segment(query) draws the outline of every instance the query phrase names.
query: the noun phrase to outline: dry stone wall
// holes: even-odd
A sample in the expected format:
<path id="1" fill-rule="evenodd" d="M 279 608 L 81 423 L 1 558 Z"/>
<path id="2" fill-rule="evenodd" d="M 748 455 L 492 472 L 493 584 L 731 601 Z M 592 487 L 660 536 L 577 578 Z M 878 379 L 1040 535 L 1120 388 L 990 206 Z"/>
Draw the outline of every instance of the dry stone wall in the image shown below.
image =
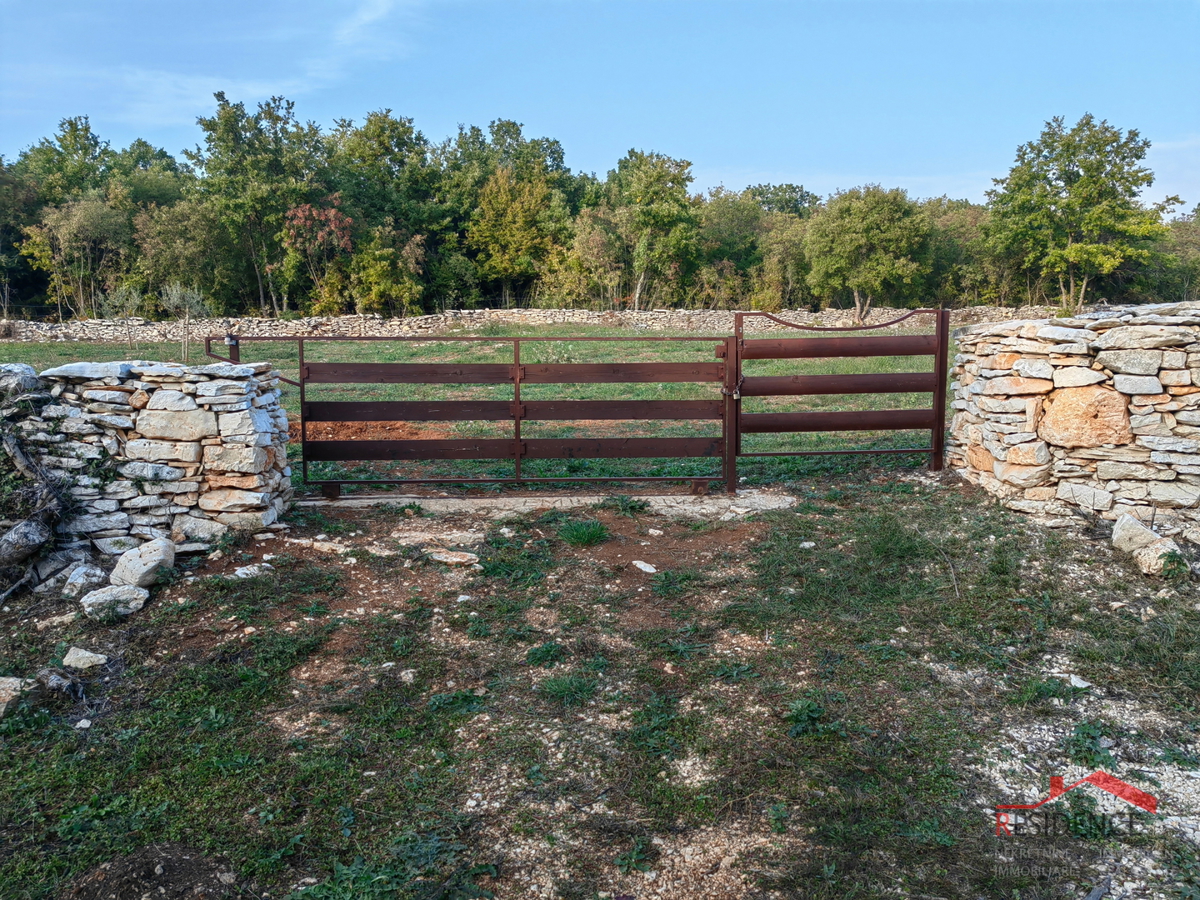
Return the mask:
<path id="1" fill-rule="evenodd" d="M 1161 535 L 1179 534 L 1200 543 L 1200 303 L 1104 309 L 1065 319 L 1039 319 L 975 325 L 955 332 L 958 350 L 953 371 L 953 416 L 947 454 L 950 464 L 1015 510 L 1054 517 L 1083 512 L 1114 521 L 1124 514 L 1151 525 Z"/>
<path id="2" fill-rule="evenodd" d="M 219 318 L 193 321 L 188 328 L 191 337 L 232 334 L 247 336 L 411 336 L 481 328 L 489 324 L 534 328 L 549 325 L 570 325 L 730 334 L 735 319 L 733 311 L 701 310 L 594 311 L 570 309 L 481 309 L 477 310 L 451 310 L 441 314 L 404 318 L 385 318 L 376 316 L 309 317 L 286 320 L 267 318 Z M 0 337 L 23 341 L 45 341 L 162 342 L 183 340 L 183 322 L 155 322 L 139 319 L 124 321 L 98 319 L 58 323 L 0 319 Z M 954 325 L 1053 314 L 1051 307 L 1012 308 L 974 307 L 951 311 Z M 779 315 L 793 323 L 823 327 L 845 327 L 853 324 L 849 311 L 829 309 L 817 313 L 787 309 Z M 785 328 L 762 317 L 747 319 L 747 329 L 755 333 Z M 885 308 L 872 311 L 868 324 L 888 321 L 903 315 L 905 311 Z M 904 325 L 917 328 L 931 326 L 927 317 L 908 320 Z"/>
<path id="3" fill-rule="evenodd" d="M 15 425 L 49 474 L 56 477 L 76 503 L 75 512 L 60 524 L 60 550 L 97 551 L 115 556 L 147 544 L 146 556 L 154 556 L 163 543 L 174 543 L 181 552 L 206 549 L 231 528 L 260 530 L 273 525 L 292 495 L 287 455 L 288 419 L 279 404 L 279 375 L 269 363 L 239 365 L 219 364 L 189 367 L 146 360 L 103 363 L 72 363 L 41 373 L 51 399 L 34 414 L 16 418 Z M 163 560 L 155 557 L 146 567 L 154 570 Z"/>

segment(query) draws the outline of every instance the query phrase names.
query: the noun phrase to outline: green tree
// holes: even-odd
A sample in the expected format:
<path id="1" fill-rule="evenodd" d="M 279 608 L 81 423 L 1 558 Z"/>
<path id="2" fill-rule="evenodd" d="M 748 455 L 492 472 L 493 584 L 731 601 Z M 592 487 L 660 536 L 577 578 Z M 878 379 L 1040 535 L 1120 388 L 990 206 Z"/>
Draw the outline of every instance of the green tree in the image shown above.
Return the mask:
<path id="1" fill-rule="evenodd" d="M 133 219 L 134 241 L 138 252 L 137 273 L 152 292 L 176 281 L 198 288 L 217 312 L 234 312 L 243 295 L 254 291 L 254 277 L 249 263 L 234 237 L 225 227 L 214 204 L 202 198 L 190 197 L 173 205 L 161 206 L 153 204 L 137 213 Z"/>
<path id="2" fill-rule="evenodd" d="M 1018 148 L 1014 166 L 988 195 L 992 210 L 990 233 L 997 246 L 1019 257 L 1024 268 L 1058 281 L 1062 308 L 1071 311 L 1081 308 L 1095 279 L 1115 273 L 1120 267 L 1141 265 L 1150 260 L 1152 243 L 1167 236 L 1168 230 L 1161 220 L 1164 212 L 1180 201 L 1174 196 L 1148 208 L 1138 200 L 1143 190 L 1154 182 L 1153 172 L 1142 164 L 1150 144 L 1134 129 L 1124 132 L 1087 114 L 1069 129 L 1061 116 L 1048 121 L 1039 138 Z"/>
<path id="3" fill-rule="evenodd" d="M 51 204 L 59 204 L 88 192 L 101 189 L 105 183 L 115 156 L 108 143 L 93 133 L 88 116 L 61 119 L 58 132 L 51 138 L 45 138 L 21 154 L 14 168 L 18 174 L 28 178 L 34 183 L 43 202 Z"/>
<path id="4" fill-rule="evenodd" d="M 501 281 L 504 307 L 511 306 L 513 283 L 536 275 L 538 261 L 550 250 L 550 240 L 540 224 L 550 199 L 548 187 L 544 178 L 538 175 L 519 182 L 511 168 L 502 167 L 493 174 L 482 190 L 476 215 L 471 224 L 468 236 L 469 244 L 480 252 L 480 271 L 486 277 Z"/>
<path id="5" fill-rule="evenodd" d="M 647 153 L 631 149 L 607 178 L 611 204 L 623 210 L 620 220 L 632 263 L 632 307 L 637 310 L 653 281 L 671 279 L 681 285 L 694 269 L 698 251 L 694 211 L 688 195 L 688 186 L 693 180 L 690 161 L 674 159 L 658 153 Z"/>
<path id="6" fill-rule="evenodd" d="M 786 184 L 761 184 L 748 187 L 743 193 L 757 203 L 767 212 L 788 214 L 802 219 L 810 217 L 820 206 L 821 197 L 804 189 L 803 185 Z"/>
<path id="7" fill-rule="evenodd" d="M 928 221 L 919 206 L 901 189 L 885 190 L 876 184 L 836 193 L 807 225 L 804 248 L 810 267 L 807 280 L 815 294 L 831 299 L 840 293 L 848 292 L 853 295 L 856 323 L 864 324 L 875 298 L 884 296 L 894 300 L 906 289 L 917 284 L 928 268 L 924 260 L 929 234 Z"/>
<path id="8" fill-rule="evenodd" d="M 198 193 L 210 203 L 254 270 L 260 309 L 265 315 L 272 308 L 277 315 L 286 308 L 286 299 L 275 279 L 284 262 L 284 218 L 287 211 L 326 194 L 325 145 L 317 125 L 296 120 L 293 103 L 277 96 L 259 105 L 252 115 L 242 103 L 230 103 L 222 92 L 216 93 L 217 111 L 212 117 L 197 119 L 205 135 L 205 146 L 185 153 L 200 175 Z"/>
<path id="9" fill-rule="evenodd" d="M 107 201 L 103 196 L 93 195 L 43 209 L 40 224 L 26 226 L 20 252 L 30 259 L 32 265 L 48 274 L 52 293 L 57 304 L 60 321 L 67 314 L 76 317 L 97 317 L 100 312 L 100 302 L 107 288 L 115 282 L 122 269 L 123 257 L 131 242 L 132 228 L 128 211 Z"/>

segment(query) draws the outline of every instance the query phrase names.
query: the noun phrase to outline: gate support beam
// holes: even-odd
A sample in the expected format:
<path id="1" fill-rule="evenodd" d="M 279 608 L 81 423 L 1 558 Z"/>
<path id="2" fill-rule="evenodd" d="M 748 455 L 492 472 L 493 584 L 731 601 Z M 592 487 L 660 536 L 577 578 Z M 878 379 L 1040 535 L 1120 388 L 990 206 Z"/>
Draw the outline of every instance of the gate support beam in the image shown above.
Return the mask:
<path id="1" fill-rule="evenodd" d="M 738 327 L 734 336 L 726 338 L 724 344 L 724 377 L 722 389 L 723 399 L 722 433 L 723 441 L 723 474 L 726 486 L 726 493 L 730 495 L 736 494 L 738 480 L 737 465 L 740 425 L 739 421 L 741 364 L 740 354 L 741 314 L 735 316 Z"/>
<path id="2" fill-rule="evenodd" d="M 938 309 L 936 316 L 936 338 L 937 342 L 934 368 L 936 377 L 933 406 L 935 418 L 932 433 L 930 467 L 931 471 L 942 471 L 944 464 L 945 422 L 947 394 L 948 364 L 948 355 L 950 331 L 950 311 L 945 309 Z"/>

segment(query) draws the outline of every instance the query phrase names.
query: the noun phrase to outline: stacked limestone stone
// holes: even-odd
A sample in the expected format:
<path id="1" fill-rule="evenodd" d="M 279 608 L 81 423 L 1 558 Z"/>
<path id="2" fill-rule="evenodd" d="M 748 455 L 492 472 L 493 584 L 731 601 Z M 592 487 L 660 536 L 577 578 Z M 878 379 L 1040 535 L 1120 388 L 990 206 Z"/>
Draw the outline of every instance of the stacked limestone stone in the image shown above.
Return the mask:
<path id="1" fill-rule="evenodd" d="M 203 549 L 231 528 L 260 530 L 274 523 L 292 494 L 286 453 L 287 419 L 279 404 L 278 375 L 269 364 L 185 366 L 143 361 L 107 363 L 73 363 L 41 373 L 53 399 L 38 412 L 17 422 L 28 447 L 39 448 L 42 465 L 67 486 L 79 509 L 60 525 L 67 547 L 89 543 L 103 554 L 119 555 L 143 543 L 158 540 L 177 542 L 183 551 Z"/>
<path id="2" fill-rule="evenodd" d="M 954 369 L 952 438 L 948 448 L 949 461 L 967 477 L 1001 498 L 1005 506 L 1026 512 L 1059 516 L 1082 510 L 1113 521 L 1123 514 L 1153 525 L 1160 534 L 1178 534 L 1200 542 L 1200 304 L 1181 304 L 1105 309 L 1066 319 L 1043 319 L 979 325 L 955 332 L 959 350 Z"/>

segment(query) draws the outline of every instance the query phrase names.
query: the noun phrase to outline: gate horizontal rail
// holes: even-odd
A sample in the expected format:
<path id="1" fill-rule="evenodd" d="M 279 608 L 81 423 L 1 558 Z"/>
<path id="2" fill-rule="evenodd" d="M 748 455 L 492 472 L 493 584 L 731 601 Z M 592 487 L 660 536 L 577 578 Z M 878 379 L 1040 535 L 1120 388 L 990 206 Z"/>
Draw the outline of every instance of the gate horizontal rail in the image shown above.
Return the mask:
<path id="1" fill-rule="evenodd" d="M 919 310 L 873 327 L 824 329 L 797 325 L 767 313 L 735 313 L 734 335 L 722 338 L 695 336 L 637 337 L 292 337 L 224 337 L 228 356 L 214 353 L 212 336 L 204 342 L 208 357 L 238 363 L 242 341 L 286 341 L 297 345 L 299 380 L 282 379 L 300 388 L 302 467 L 305 483 L 320 485 L 328 496 L 337 496 L 342 484 L 461 484 L 692 481 L 694 490 L 720 479 L 732 493 L 737 485 L 737 458 L 872 453 L 929 453 L 931 469 L 942 465 L 950 316 L 945 310 Z M 306 344 L 372 342 L 436 344 L 496 344 L 512 346 L 512 362 L 312 362 L 305 359 Z M 627 344 L 708 343 L 715 349 L 715 362 L 521 362 L 522 345 L 558 342 Z M 513 477 L 337 479 L 310 479 L 309 462 L 490 460 L 513 461 Z M 527 476 L 521 470 L 523 460 L 569 460 L 618 458 L 719 458 L 721 472 L 702 476 L 553 477 Z M 931 430 L 930 447 L 746 452 L 741 447 L 742 434 L 908 430 Z M 446 439 L 312 439 L 310 423 L 399 422 L 512 422 L 511 437 Z M 530 438 L 522 434 L 523 422 L 612 420 L 721 422 L 720 436 L 665 437 Z M 523 399 L 521 387 L 531 384 L 650 384 L 711 384 L 721 392 L 720 398 L 693 400 Z M 745 361 L 899 356 L 934 356 L 931 372 L 812 375 L 744 375 Z M 482 400 L 309 400 L 306 387 L 316 385 L 487 385 L 511 388 L 511 398 Z M 742 397 L 932 393 L 931 408 L 856 411 L 742 412 Z M 853 335 L 745 340 L 744 321 L 758 315 L 788 327 L 811 332 L 857 332 Z M 936 316 L 936 333 L 914 335 L 864 335 L 860 333 L 890 326 L 924 313 Z"/>

